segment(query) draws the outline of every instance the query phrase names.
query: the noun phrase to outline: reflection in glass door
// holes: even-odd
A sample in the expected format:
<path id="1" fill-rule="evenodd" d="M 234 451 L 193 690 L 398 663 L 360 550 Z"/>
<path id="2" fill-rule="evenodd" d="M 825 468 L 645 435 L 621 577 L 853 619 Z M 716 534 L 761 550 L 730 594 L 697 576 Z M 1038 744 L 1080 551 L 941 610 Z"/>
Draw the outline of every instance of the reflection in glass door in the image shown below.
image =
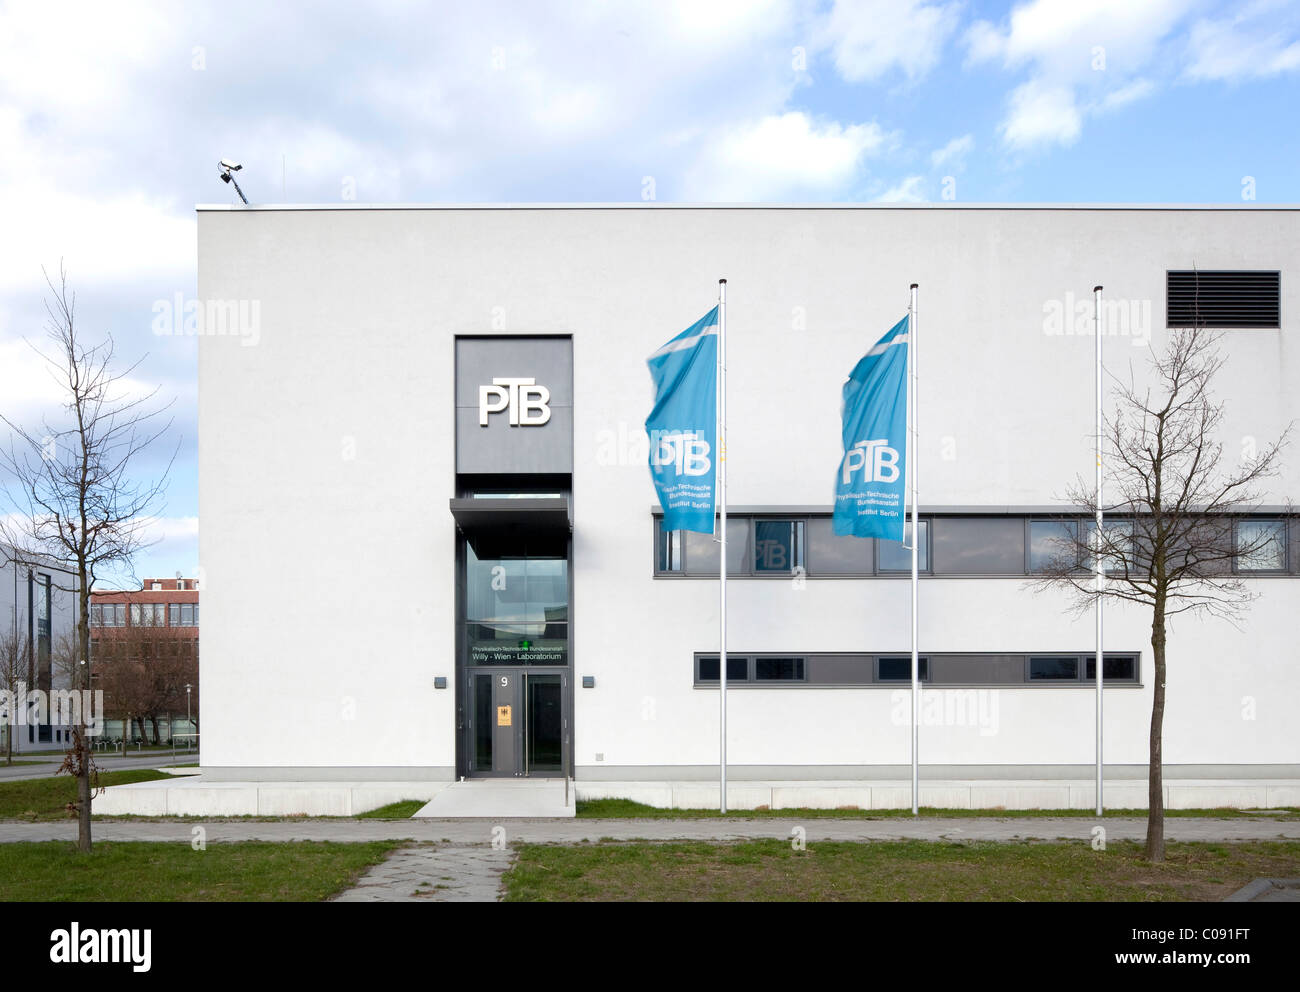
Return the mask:
<path id="1" fill-rule="evenodd" d="M 525 673 L 526 694 L 525 731 L 526 753 L 526 775 L 538 772 L 558 772 L 562 771 L 564 722 L 563 715 L 563 676 Z"/>

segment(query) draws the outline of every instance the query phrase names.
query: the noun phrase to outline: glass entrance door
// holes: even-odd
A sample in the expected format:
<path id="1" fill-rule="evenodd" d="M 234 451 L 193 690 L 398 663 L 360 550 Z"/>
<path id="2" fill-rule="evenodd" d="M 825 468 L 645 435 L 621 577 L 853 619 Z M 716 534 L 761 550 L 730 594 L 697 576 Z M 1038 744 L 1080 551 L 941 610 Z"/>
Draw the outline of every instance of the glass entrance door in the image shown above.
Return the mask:
<path id="1" fill-rule="evenodd" d="M 564 718 L 563 713 L 563 676 L 556 674 L 538 674 L 525 671 L 525 762 L 526 774 L 562 771 Z"/>
<path id="2" fill-rule="evenodd" d="M 478 776 L 511 777 L 561 773 L 565 756 L 565 734 L 564 693 L 567 673 L 535 672 L 518 668 L 485 670 L 480 668 L 473 671 L 469 684 L 466 710 L 470 715 L 466 731 L 471 774 Z"/>

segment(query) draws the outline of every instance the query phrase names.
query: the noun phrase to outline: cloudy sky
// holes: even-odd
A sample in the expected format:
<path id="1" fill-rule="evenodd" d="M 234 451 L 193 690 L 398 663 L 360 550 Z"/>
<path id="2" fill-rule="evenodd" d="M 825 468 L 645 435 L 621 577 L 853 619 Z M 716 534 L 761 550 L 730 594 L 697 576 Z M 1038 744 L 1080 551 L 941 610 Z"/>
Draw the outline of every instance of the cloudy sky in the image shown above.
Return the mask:
<path id="1" fill-rule="evenodd" d="M 144 358 L 134 374 L 141 388 L 159 385 L 175 419 L 161 458 L 178 450 L 154 548 L 136 565 L 139 576 L 196 572 L 195 341 L 152 334 L 155 302 L 195 294 L 195 203 L 232 202 L 234 191 L 217 179 L 217 159 L 242 161 L 241 183 L 252 202 L 722 201 L 1242 202 L 1300 202 L 1300 140 L 1295 109 L 1300 81 L 1300 5 L 1282 0 L 1035 0 L 1012 4 L 933 0 L 600 2 L 426 3 L 64 2 L 0 3 L 0 413 L 30 424 L 57 401 L 29 344 L 42 341 L 43 269 L 68 268 L 83 333 L 113 335 L 122 358 Z"/>

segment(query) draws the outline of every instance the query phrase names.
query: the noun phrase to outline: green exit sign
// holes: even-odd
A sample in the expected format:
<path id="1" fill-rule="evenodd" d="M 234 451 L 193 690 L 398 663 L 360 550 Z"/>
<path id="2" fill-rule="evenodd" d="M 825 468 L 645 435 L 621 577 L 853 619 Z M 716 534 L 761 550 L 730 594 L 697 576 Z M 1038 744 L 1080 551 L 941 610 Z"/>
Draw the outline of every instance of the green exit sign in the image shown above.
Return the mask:
<path id="1" fill-rule="evenodd" d="M 533 643 L 529 640 L 519 640 L 519 649 L 526 651 L 530 649 Z"/>

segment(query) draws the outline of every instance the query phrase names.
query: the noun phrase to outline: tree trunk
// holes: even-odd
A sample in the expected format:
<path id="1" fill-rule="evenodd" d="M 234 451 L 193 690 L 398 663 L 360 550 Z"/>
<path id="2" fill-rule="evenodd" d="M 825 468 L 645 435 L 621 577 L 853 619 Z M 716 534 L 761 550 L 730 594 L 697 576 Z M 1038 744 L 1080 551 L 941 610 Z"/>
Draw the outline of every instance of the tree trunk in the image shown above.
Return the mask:
<path id="1" fill-rule="evenodd" d="M 1152 862 L 1162 862 L 1165 856 L 1162 745 L 1162 729 L 1165 704 L 1166 658 L 1166 636 L 1163 600 L 1159 598 L 1154 611 L 1151 638 L 1154 662 L 1154 689 L 1149 745 L 1149 807 L 1145 856 Z"/>
<path id="2" fill-rule="evenodd" d="M 92 761 L 86 716 L 84 709 L 74 736 L 74 745 L 78 750 L 76 767 L 77 773 L 78 851 L 89 853 L 92 848 L 91 823 L 92 792 L 91 785 Z M 83 555 L 78 567 L 78 611 L 77 622 L 78 660 L 81 668 L 80 677 L 72 679 L 74 687 L 89 691 L 92 687 L 91 673 L 89 623 L 89 602 L 90 586 L 88 570 Z M 83 517 L 83 536 L 85 530 Z"/>
<path id="3" fill-rule="evenodd" d="M 92 804 L 90 774 L 90 763 L 91 759 L 88 739 L 82 732 L 74 735 L 75 746 L 78 751 L 78 766 L 80 773 L 77 778 L 78 830 L 78 851 L 89 853 L 92 848 L 91 825 L 90 813 Z"/>
<path id="4" fill-rule="evenodd" d="M 160 736 L 158 718 L 154 713 L 149 719 L 152 730 L 152 742 L 154 746 L 161 746 Z"/>

